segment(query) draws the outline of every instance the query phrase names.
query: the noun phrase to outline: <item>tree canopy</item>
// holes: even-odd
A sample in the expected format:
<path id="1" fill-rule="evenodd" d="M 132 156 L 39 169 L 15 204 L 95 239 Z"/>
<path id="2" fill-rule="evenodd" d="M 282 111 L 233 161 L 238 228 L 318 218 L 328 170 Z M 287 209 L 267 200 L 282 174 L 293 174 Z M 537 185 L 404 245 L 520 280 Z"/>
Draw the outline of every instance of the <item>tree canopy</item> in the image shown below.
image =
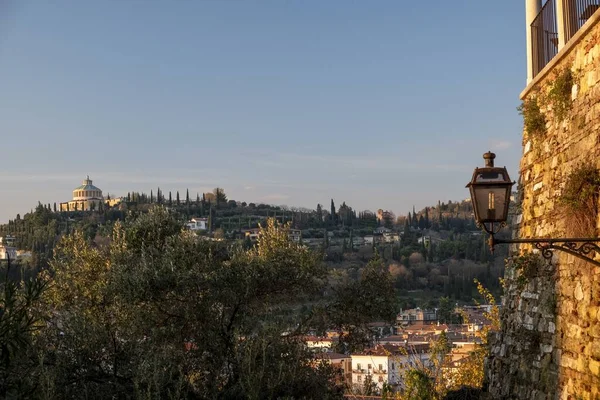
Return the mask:
<path id="1" fill-rule="evenodd" d="M 395 310 L 391 281 L 385 268 L 375 259 L 359 280 L 331 288 L 328 278 L 328 271 L 319 254 L 289 240 L 288 227 L 271 220 L 262 228 L 258 245 L 247 249 L 215 241 L 203 240 L 184 230 L 166 209 L 156 205 L 150 211 L 124 223 L 116 222 L 109 241 L 99 244 L 88 239 L 80 231 L 63 237 L 55 249 L 50 267 L 35 281 L 47 289 L 29 301 L 46 321 L 35 334 L 29 332 L 18 368 L 28 374 L 12 374 L 18 367 L 10 364 L 4 374 L 14 376 L 9 395 L 17 398 L 27 392 L 34 398 L 197 398 L 247 399 L 278 398 L 341 398 L 342 390 L 335 382 L 333 368 L 316 363 L 302 341 L 303 336 L 325 319 L 342 330 L 351 329 L 345 342 L 356 347 L 360 342 L 352 338 L 353 332 L 362 333 L 371 318 L 394 318 Z M 306 312 L 300 312 L 298 305 L 309 301 L 320 304 Z M 347 303 L 354 296 L 356 303 Z"/>

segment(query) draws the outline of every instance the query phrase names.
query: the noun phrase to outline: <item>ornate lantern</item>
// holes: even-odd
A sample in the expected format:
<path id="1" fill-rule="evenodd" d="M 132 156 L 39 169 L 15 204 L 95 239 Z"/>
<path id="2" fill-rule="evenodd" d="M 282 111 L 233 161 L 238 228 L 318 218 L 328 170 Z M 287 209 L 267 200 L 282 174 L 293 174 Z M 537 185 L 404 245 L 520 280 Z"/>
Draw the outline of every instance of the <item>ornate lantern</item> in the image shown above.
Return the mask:
<path id="1" fill-rule="evenodd" d="M 486 223 L 490 223 L 492 232 L 494 223 L 505 225 L 507 218 L 509 205 L 510 201 L 511 189 L 514 184 L 510 179 L 506 168 L 494 167 L 495 153 L 488 152 L 483 155 L 485 162 L 485 167 L 475 169 L 471 182 L 467 186 L 470 190 L 476 221 L 478 225 L 482 225 L 487 230 Z"/>
<path id="2" fill-rule="evenodd" d="M 600 262 L 594 258 L 595 253 L 600 253 L 599 238 L 531 238 L 499 239 L 494 236 L 506 225 L 510 200 L 511 189 L 515 182 L 511 182 L 506 168 L 494 167 L 495 154 L 488 151 L 483 156 L 485 163 L 485 167 L 475 169 L 472 179 L 467 185 L 470 191 L 477 226 L 481 228 L 490 235 L 488 242 L 492 253 L 496 244 L 530 244 L 540 251 L 544 258 L 551 259 L 556 250 L 562 251 L 582 259 L 600 268 Z"/>

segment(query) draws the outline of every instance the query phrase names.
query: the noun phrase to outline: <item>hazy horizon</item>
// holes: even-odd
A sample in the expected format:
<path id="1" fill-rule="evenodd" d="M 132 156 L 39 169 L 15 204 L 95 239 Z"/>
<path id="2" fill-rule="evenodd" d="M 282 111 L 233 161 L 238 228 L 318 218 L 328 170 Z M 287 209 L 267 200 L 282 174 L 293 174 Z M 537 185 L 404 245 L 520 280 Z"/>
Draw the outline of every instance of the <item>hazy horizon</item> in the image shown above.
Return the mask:
<path id="1" fill-rule="evenodd" d="M 524 9 L 520 2 L 430 2 L 426 3 L 317 1 L 289 2 L 88 2 L 40 2 L 24 0 L 0 3 L 0 115 L 3 142 L 8 148 L 2 155 L 0 223 L 26 213 L 38 205 L 71 200 L 71 192 L 87 175 L 106 193 L 124 197 L 128 191 L 179 191 L 183 198 L 188 187 L 192 196 L 221 186 L 232 200 L 313 208 L 320 202 L 327 209 L 332 197 L 337 207 L 344 201 L 358 211 L 388 209 L 399 215 L 442 201 L 461 201 L 469 196 L 465 186 L 476 166 L 483 166 L 482 154 L 489 150 L 497 152 L 497 165 L 506 165 L 514 181 L 518 179 L 522 124 L 516 108 L 526 79 Z"/>

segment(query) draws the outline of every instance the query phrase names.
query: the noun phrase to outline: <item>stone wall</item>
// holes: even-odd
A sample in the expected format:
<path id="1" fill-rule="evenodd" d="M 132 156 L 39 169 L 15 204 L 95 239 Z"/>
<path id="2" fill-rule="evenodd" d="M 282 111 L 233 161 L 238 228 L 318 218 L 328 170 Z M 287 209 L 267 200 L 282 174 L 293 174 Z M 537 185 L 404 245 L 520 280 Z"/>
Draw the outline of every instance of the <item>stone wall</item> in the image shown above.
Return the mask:
<path id="1" fill-rule="evenodd" d="M 491 338 L 492 346 L 491 355 L 486 364 L 486 380 L 487 390 L 492 398 L 515 399 L 600 399 L 600 268 L 563 253 L 556 252 L 551 263 L 546 263 L 525 280 L 514 266 L 507 265 L 505 294 L 501 313 L 502 329 Z M 600 169 L 600 23 L 596 23 L 566 50 L 544 76 L 525 92 L 524 100 L 536 96 L 545 96 L 559 73 L 567 68 L 572 72 L 571 108 L 561 122 L 551 102 L 541 102 L 540 108 L 546 119 L 546 132 L 534 134 L 525 131 L 523 137 L 523 154 L 520 167 L 520 182 L 521 205 L 520 214 L 515 219 L 515 235 L 522 238 L 541 237 L 563 237 L 570 232 L 564 207 L 558 202 L 570 172 L 583 163 Z M 522 254 L 532 249 L 522 245 L 518 252 Z"/>

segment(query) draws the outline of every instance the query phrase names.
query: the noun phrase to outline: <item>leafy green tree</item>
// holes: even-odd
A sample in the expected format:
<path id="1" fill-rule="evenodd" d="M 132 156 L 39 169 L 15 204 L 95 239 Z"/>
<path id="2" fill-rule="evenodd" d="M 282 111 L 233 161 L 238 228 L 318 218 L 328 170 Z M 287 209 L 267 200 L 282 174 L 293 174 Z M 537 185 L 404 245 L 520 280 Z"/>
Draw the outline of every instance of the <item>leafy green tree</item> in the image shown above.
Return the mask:
<path id="1" fill-rule="evenodd" d="M 383 216 L 383 225 L 387 228 L 391 229 L 393 227 L 394 219 L 393 215 L 391 213 L 387 212 L 385 212 Z"/>
<path id="2" fill-rule="evenodd" d="M 367 374 L 364 378 L 363 382 L 362 393 L 363 395 L 367 396 L 371 396 L 375 394 L 376 394 L 377 385 L 373 382 L 373 378 L 371 374 Z"/>
<path id="3" fill-rule="evenodd" d="M 333 289 L 335 294 L 334 299 L 330 306 L 330 312 L 328 316 L 333 326 L 339 327 L 340 337 L 338 350 L 343 353 L 348 352 L 360 351 L 369 346 L 372 338 L 372 333 L 368 326 L 368 322 L 379 321 L 394 321 L 398 312 L 397 301 L 394 286 L 394 282 L 382 259 L 376 253 L 374 258 L 362 269 L 360 279 Z"/>
<path id="4" fill-rule="evenodd" d="M 435 389 L 433 380 L 426 370 L 422 369 L 412 369 L 407 371 L 405 377 L 405 387 L 403 393 L 403 399 L 410 400 L 431 400 L 435 399 Z"/>
<path id="5" fill-rule="evenodd" d="M 213 192 L 215 200 L 217 207 L 221 205 L 226 204 L 228 200 L 226 195 L 224 191 L 224 189 L 218 187 L 213 189 Z"/>
<path id="6" fill-rule="evenodd" d="M 454 312 L 454 307 L 451 301 L 448 297 L 441 297 L 439 301 L 438 319 L 444 323 L 451 323 Z"/>
<path id="7" fill-rule="evenodd" d="M 36 364 L 31 362 L 29 358 L 35 339 L 35 335 L 43 326 L 44 315 L 39 312 L 40 299 L 46 285 L 42 280 L 36 278 L 21 282 L 9 281 L 10 259 L 4 267 L 4 279 L 0 284 L 0 398 L 19 398 L 33 396 L 36 386 L 30 379 L 31 374 L 35 370 Z"/>
<path id="8" fill-rule="evenodd" d="M 56 258 L 45 277 L 50 285 L 46 301 L 54 316 L 41 336 L 47 359 L 55 360 L 50 364 L 41 363 L 39 376 L 52 384 L 44 388 L 45 397 L 64 398 L 80 397 L 81 393 L 92 399 L 137 396 L 156 398 L 341 398 L 341 388 L 334 384 L 334 371 L 327 365 L 313 366 L 312 356 L 299 339 L 306 332 L 302 326 L 287 335 L 281 334 L 295 324 L 286 317 L 300 299 L 309 299 L 319 294 L 327 272 L 313 252 L 290 241 L 287 229 L 271 221 L 262 231 L 257 246 L 245 251 L 231 252 L 220 244 L 197 240 L 187 232 L 163 209 L 155 207 L 127 226 L 115 225 L 111 245 L 101 248 L 92 245 L 80 234 L 66 237 L 57 248 Z"/>

